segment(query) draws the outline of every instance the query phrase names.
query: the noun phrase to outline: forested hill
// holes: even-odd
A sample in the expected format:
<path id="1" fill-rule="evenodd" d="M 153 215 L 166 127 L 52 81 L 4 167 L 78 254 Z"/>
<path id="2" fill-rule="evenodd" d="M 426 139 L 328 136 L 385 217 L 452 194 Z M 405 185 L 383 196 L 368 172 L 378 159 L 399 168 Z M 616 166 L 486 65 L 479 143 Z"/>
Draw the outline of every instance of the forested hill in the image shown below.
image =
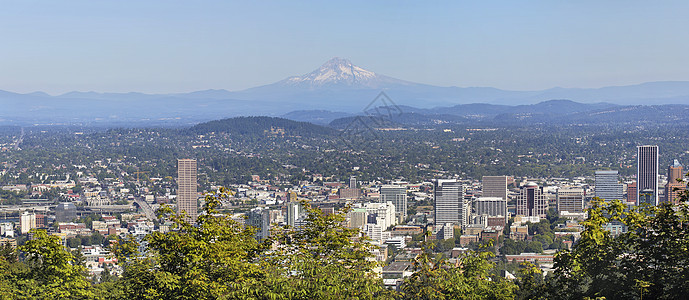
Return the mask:
<path id="1" fill-rule="evenodd" d="M 267 134 L 308 136 L 329 135 L 337 134 L 334 129 L 305 122 L 294 121 L 282 118 L 259 116 L 254 116 L 250 117 L 237 117 L 200 123 L 188 129 L 195 134 L 204 134 L 212 132 L 222 132 L 241 135 L 263 135 Z"/>
<path id="2" fill-rule="evenodd" d="M 546 125 L 602 124 L 631 126 L 653 124 L 689 124 L 689 105 L 676 104 L 654 105 L 612 105 L 604 103 L 592 104 L 582 104 L 567 100 L 552 100 L 533 105 L 505 106 L 486 104 L 473 104 L 430 110 L 423 110 L 410 107 L 398 107 L 404 112 L 384 120 L 403 126 L 434 126 L 440 124 L 467 124 L 487 126 L 517 126 L 541 124 Z M 353 116 L 335 119 L 328 124 L 332 127 L 343 128 L 357 118 L 368 120 L 376 117 L 375 112 L 371 111 L 365 116 Z M 370 127 L 379 127 L 378 122 L 370 124 Z M 386 107 L 377 108 L 385 112 Z M 385 127 L 390 125 L 383 123 Z"/>

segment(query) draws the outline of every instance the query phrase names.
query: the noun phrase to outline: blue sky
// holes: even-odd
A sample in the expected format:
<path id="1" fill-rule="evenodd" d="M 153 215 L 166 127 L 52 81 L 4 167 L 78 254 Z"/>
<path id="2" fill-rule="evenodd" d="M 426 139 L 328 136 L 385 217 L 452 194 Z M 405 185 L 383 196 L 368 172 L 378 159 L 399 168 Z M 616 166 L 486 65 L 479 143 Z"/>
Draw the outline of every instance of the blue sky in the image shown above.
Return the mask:
<path id="1" fill-rule="evenodd" d="M 689 80 L 689 1 L 384 1 L 143 1 L 18 1 L 0 1 L 0 89 L 18 92 L 44 91 L 53 94 L 71 91 L 127 92 L 132 91 L 154 93 L 181 92 L 208 89 L 238 90 L 278 81 L 288 76 L 307 73 L 334 56 L 349 58 L 354 64 L 379 73 L 406 80 L 442 86 L 487 86 L 515 90 L 529 90 L 556 87 L 595 87 L 633 84 L 650 81 Z"/>

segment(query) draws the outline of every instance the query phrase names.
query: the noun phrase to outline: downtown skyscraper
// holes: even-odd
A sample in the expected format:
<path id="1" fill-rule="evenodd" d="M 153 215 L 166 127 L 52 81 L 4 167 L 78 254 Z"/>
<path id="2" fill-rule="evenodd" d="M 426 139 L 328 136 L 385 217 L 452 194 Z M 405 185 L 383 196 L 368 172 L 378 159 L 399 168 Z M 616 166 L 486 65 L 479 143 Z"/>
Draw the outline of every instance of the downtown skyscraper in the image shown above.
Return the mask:
<path id="1" fill-rule="evenodd" d="M 657 145 L 645 145 L 637 147 L 637 205 L 643 203 L 647 203 L 651 205 L 658 205 L 659 201 L 658 193 L 659 167 L 659 153 Z"/>
<path id="2" fill-rule="evenodd" d="M 392 202 L 395 207 L 395 210 L 397 214 L 403 217 L 407 217 L 407 194 L 405 186 L 395 185 L 383 185 L 380 189 L 380 202 L 384 203 L 388 202 Z"/>
<path id="3" fill-rule="evenodd" d="M 177 191 L 177 210 L 178 214 L 186 213 L 186 222 L 195 223 L 198 212 L 197 195 L 197 161 L 193 159 L 178 159 L 178 175 L 177 182 L 178 186 Z"/>
<path id="4" fill-rule="evenodd" d="M 504 200 L 508 200 L 507 192 L 508 180 L 508 176 L 482 176 L 482 197 L 498 197 Z"/>
<path id="5" fill-rule="evenodd" d="M 516 214 L 522 216 L 531 216 L 546 217 L 548 207 L 547 196 L 544 194 L 542 189 L 535 182 L 529 182 L 521 189 L 521 193 L 517 196 Z"/>
<path id="6" fill-rule="evenodd" d="M 686 182 L 678 182 L 678 179 L 681 180 L 684 178 L 683 167 L 676 158 L 671 166 L 668 167 L 668 174 L 667 183 L 665 186 L 665 202 L 669 202 L 674 204 L 678 204 L 680 199 L 679 200 L 680 193 L 686 189 Z"/>
<path id="7" fill-rule="evenodd" d="M 600 170 L 595 172 L 595 196 L 602 199 L 609 200 L 622 200 L 624 197 L 623 185 L 619 181 L 619 175 L 617 170 Z"/>
<path id="8" fill-rule="evenodd" d="M 463 187 L 461 183 L 453 179 L 440 179 L 436 181 L 435 188 L 435 204 L 434 208 L 435 214 L 435 225 L 441 225 L 449 223 L 459 225 L 465 225 L 468 221 L 468 207 L 463 195 Z"/>

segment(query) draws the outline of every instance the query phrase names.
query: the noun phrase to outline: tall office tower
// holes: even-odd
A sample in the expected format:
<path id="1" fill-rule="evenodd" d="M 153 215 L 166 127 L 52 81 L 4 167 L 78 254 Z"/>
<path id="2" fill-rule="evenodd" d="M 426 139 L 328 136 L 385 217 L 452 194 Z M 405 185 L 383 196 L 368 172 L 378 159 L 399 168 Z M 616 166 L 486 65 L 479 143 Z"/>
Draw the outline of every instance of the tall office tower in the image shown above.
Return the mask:
<path id="1" fill-rule="evenodd" d="M 637 146 L 637 205 L 641 204 L 641 192 L 645 193 L 644 201 L 648 201 L 648 204 L 653 205 L 658 205 L 658 176 L 659 178 L 658 160 L 659 153 L 657 145 L 647 145 L 643 146 Z"/>
<path id="2" fill-rule="evenodd" d="M 623 199 L 623 185 L 619 181 L 618 170 L 600 170 L 595 172 L 595 196 L 602 199 L 609 200 L 619 200 Z"/>
<path id="3" fill-rule="evenodd" d="M 24 211 L 20 217 L 20 230 L 21 234 L 25 234 L 28 233 L 31 229 L 36 228 L 36 214 L 34 213 L 30 213 L 26 211 Z"/>
<path id="4" fill-rule="evenodd" d="M 482 197 L 499 197 L 504 200 L 508 200 L 507 197 L 507 190 L 508 182 L 507 184 L 508 176 L 482 176 L 482 183 L 483 186 L 482 191 Z"/>
<path id="5" fill-rule="evenodd" d="M 185 221 L 192 223 L 196 223 L 197 213 L 197 162 L 193 159 L 178 159 L 178 177 L 177 181 L 178 185 L 177 194 L 177 210 L 179 215 L 184 211 L 186 215 Z"/>
<path id="6" fill-rule="evenodd" d="M 499 217 L 497 216 L 507 217 L 507 201 L 500 197 L 478 197 L 474 202 L 475 211 L 477 216 L 485 215 L 491 217 Z"/>
<path id="7" fill-rule="evenodd" d="M 557 208 L 558 212 L 566 211 L 572 213 L 582 213 L 584 209 L 584 202 L 585 194 L 583 188 L 571 187 L 564 187 L 557 190 Z M 621 199 L 621 197 L 615 199 Z"/>
<path id="8" fill-rule="evenodd" d="M 516 214 L 523 216 L 534 216 L 545 217 L 548 209 L 548 203 L 546 195 L 543 193 L 542 188 L 539 188 L 537 184 L 533 182 L 528 182 L 521 190 L 520 194 L 517 198 Z"/>
<path id="9" fill-rule="evenodd" d="M 679 194 L 686 189 L 686 183 L 676 181 L 679 179 L 683 179 L 684 175 L 683 172 L 683 168 L 679 161 L 675 159 L 673 164 L 668 167 L 668 181 L 665 187 L 665 193 L 666 201 L 675 204 L 679 204 Z"/>
<path id="10" fill-rule="evenodd" d="M 354 189 L 356 189 L 357 185 L 356 177 L 355 176 L 351 176 L 349 180 L 349 188 Z"/>
<path id="11" fill-rule="evenodd" d="M 296 227 L 299 222 L 300 219 L 304 213 L 304 210 L 300 202 L 289 202 L 287 205 L 287 225 L 288 225 L 292 227 Z"/>
<path id="12" fill-rule="evenodd" d="M 380 203 L 392 202 L 395 207 L 396 214 L 406 217 L 407 215 L 407 195 L 405 186 L 393 185 L 383 185 L 380 189 Z"/>
<path id="13" fill-rule="evenodd" d="M 637 191 L 637 185 L 635 181 L 627 184 L 627 202 L 630 203 L 636 203 L 637 201 L 638 192 Z"/>
<path id="14" fill-rule="evenodd" d="M 251 226 L 255 228 L 255 235 L 256 239 L 260 241 L 270 236 L 270 210 L 266 208 L 257 207 L 247 212 L 247 218 L 245 222 L 245 226 Z"/>
<path id="15" fill-rule="evenodd" d="M 668 182 L 677 182 L 678 179 L 682 179 L 684 176 L 683 171 L 683 167 L 676 158 L 674 160 L 673 164 L 668 167 Z"/>
<path id="16" fill-rule="evenodd" d="M 465 217 L 467 208 L 465 200 L 463 196 L 463 188 L 461 183 L 453 179 L 440 179 L 436 181 L 434 198 L 435 200 L 434 208 L 435 212 L 435 224 L 438 225 L 449 223 L 461 225 L 465 225 L 468 221 Z"/>

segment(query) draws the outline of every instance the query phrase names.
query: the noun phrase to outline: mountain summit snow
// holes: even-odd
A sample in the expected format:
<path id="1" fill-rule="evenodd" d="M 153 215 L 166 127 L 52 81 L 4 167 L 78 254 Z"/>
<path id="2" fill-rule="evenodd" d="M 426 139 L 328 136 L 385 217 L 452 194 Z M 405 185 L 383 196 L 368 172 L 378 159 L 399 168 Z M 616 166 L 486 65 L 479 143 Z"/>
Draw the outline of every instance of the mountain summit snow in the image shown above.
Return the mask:
<path id="1" fill-rule="evenodd" d="M 370 89 L 383 88 L 389 85 L 415 85 L 413 83 L 381 75 L 354 65 L 347 59 L 335 57 L 326 62 L 316 70 L 301 76 L 292 76 L 277 83 L 284 86 L 290 86 L 313 89 L 324 88 L 365 88 Z"/>
<path id="2" fill-rule="evenodd" d="M 134 122 L 164 126 L 171 125 L 176 126 L 236 116 L 276 116 L 297 110 L 297 115 L 308 116 L 308 120 L 319 120 L 339 118 L 362 113 L 382 91 L 406 114 L 449 114 L 461 117 L 491 114 L 496 108 L 485 103 L 508 105 L 502 113 L 514 113 L 514 105 L 527 105 L 555 99 L 566 99 L 584 103 L 606 102 L 626 105 L 635 104 L 689 104 L 689 82 L 653 82 L 627 86 L 606 87 L 593 89 L 569 88 L 559 88 L 531 91 L 511 91 L 488 87 L 443 87 L 405 81 L 382 75 L 352 64 L 348 59 L 333 58 L 312 72 L 299 76 L 294 76 L 272 83 L 239 91 L 208 90 L 174 94 L 71 92 L 56 97 L 41 93 L 20 94 L 0 90 L 0 125 L 97 124 L 107 124 L 115 126 L 130 126 Z M 606 118 L 617 120 L 640 119 L 655 110 L 638 106 L 634 114 L 623 116 L 606 115 Z M 540 106 L 550 111 L 573 111 L 578 105 L 566 102 L 549 102 Z M 672 115 L 661 112 L 657 116 L 678 120 L 685 120 L 689 114 L 689 107 L 673 107 Z M 526 110 L 534 116 L 539 116 L 538 112 Z"/>

